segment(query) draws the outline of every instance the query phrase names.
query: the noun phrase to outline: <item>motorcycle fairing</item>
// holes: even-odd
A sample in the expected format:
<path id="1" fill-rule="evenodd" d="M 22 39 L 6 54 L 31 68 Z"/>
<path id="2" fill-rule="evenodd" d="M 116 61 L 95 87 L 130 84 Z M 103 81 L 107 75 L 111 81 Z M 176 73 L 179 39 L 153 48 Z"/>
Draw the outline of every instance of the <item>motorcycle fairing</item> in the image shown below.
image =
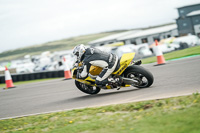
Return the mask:
<path id="1" fill-rule="evenodd" d="M 121 75 L 128 66 L 129 64 L 130 66 L 130 64 L 133 59 L 135 55 L 135 53 L 125 53 L 127 54 L 123 54 L 120 60 L 120 68 L 115 72 L 113 74 Z"/>

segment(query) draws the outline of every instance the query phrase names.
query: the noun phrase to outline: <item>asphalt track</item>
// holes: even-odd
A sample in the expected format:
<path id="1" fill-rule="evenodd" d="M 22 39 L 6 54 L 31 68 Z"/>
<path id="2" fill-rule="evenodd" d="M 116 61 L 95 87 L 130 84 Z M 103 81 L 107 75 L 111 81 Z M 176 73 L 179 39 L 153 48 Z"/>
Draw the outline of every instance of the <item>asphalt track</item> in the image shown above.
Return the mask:
<path id="1" fill-rule="evenodd" d="M 52 112 L 62 110 L 67 110 L 79 108 L 99 106 L 113 104 L 153 99 L 157 99 L 190 94 L 197 92 L 200 92 L 200 56 L 195 57 L 187 58 L 179 60 L 169 61 L 166 65 L 156 66 L 153 65 L 155 64 L 141 65 L 153 73 L 155 80 L 153 85 L 149 88 L 142 89 L 138 89 L 133 87 L 126 88 L 122 88 L 119 90 L 103 90 L 97 95 L 88 95 L 81 92 L 77 89 L 74 84 L 74 80 L 65 80 L 59 79 L 34 83 L 26 84 L 17 86 L 17 88 L 9 89 L 6 90 L 0 89 L 0 119 L 12 117 L 43 113 L 48 112 Z"/>

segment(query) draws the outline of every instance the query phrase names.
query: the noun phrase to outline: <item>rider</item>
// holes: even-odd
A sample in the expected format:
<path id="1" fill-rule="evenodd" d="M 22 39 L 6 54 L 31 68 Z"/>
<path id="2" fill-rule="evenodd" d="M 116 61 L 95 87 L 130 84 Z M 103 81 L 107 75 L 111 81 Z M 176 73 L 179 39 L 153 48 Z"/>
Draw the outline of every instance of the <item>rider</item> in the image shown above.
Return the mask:
<path id="1" fill-rule="evenodd" d="M 105 86 L 108 82 L 108 77 L 111 73 L 117 69 L 116 67 L 118 63 L 118 58 L 116 55 L 107 53 L 98 49 L 94 48 L 86 48 L 83 44 L 79 44 L 81 45 L 76 46 L 73 51 L 73 54 L 77 56 L 77 60 L 80 61 L 82 61 L 84 68 L 83 66 L 83 70 L 79 76 L 79 78 L 83 78 L 87 77 L 88 74 L 90 69 L 91 65 L 95 66 L 99 66 L 99 67 L 103 68 L 103 69 L 99 75 L 97 77 L 95 81 L 96 85 L 99 86 Z"/>

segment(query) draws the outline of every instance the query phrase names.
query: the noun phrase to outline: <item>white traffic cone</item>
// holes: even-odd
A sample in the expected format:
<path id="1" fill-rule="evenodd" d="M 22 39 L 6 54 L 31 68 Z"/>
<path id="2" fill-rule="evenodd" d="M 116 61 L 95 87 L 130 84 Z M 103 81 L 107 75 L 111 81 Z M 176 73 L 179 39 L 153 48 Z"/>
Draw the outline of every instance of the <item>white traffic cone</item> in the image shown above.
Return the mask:
<path id="1" fill-rule="evenodd" d="M 165 63 L 165 59 L 162 52 L 159 47 L 158 42 L 156 39 L 155 42 L 156 46 L 153 47 L 153 50 L 157 57 L 157 65 L 164 65 Z"/>
<path id="2" fill-rule="evenodd" d="M 15 86 L 13 84 L 12 78 L 9 71 L 7 67 L 5 65 L 5 76 L 6 88 L 4 89 L 15 88 Z"/>
<path id="3" fill-rule="evenodd" d="M 66 57 L 63 57 L 64 63 L 64 72 L 65 80 L 70 79 L 72 78 L 70 69 L 65 58 Z"/>

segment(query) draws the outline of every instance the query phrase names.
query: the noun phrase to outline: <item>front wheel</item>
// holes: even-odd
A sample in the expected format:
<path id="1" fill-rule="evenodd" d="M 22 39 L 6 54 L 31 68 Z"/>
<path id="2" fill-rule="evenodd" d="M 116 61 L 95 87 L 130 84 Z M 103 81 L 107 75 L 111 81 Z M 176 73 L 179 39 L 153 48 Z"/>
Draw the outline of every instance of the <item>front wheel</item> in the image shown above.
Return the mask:
<path id="1" fill-rule="evenodd" d="M 153 83 L 154 79 L 152 73 L 140 66 L 134 65 L 133 65 L 129 67 L 125 70 L 124 75 L 124 77 L 132 79 L 137 81 L 138 83 L 136 84 L 131 85 L 138 88 L 145 88 L 150 87 Z"/>
<path id="2" fill-rule="evenodd" d="M 78 89 L 83 92 L 89 94 L 98 94 L 99 93 L 101 89 L 98 87 L 88 85 L 80 82 L 76 80 L 75 79 L 75 84 Z"/>

